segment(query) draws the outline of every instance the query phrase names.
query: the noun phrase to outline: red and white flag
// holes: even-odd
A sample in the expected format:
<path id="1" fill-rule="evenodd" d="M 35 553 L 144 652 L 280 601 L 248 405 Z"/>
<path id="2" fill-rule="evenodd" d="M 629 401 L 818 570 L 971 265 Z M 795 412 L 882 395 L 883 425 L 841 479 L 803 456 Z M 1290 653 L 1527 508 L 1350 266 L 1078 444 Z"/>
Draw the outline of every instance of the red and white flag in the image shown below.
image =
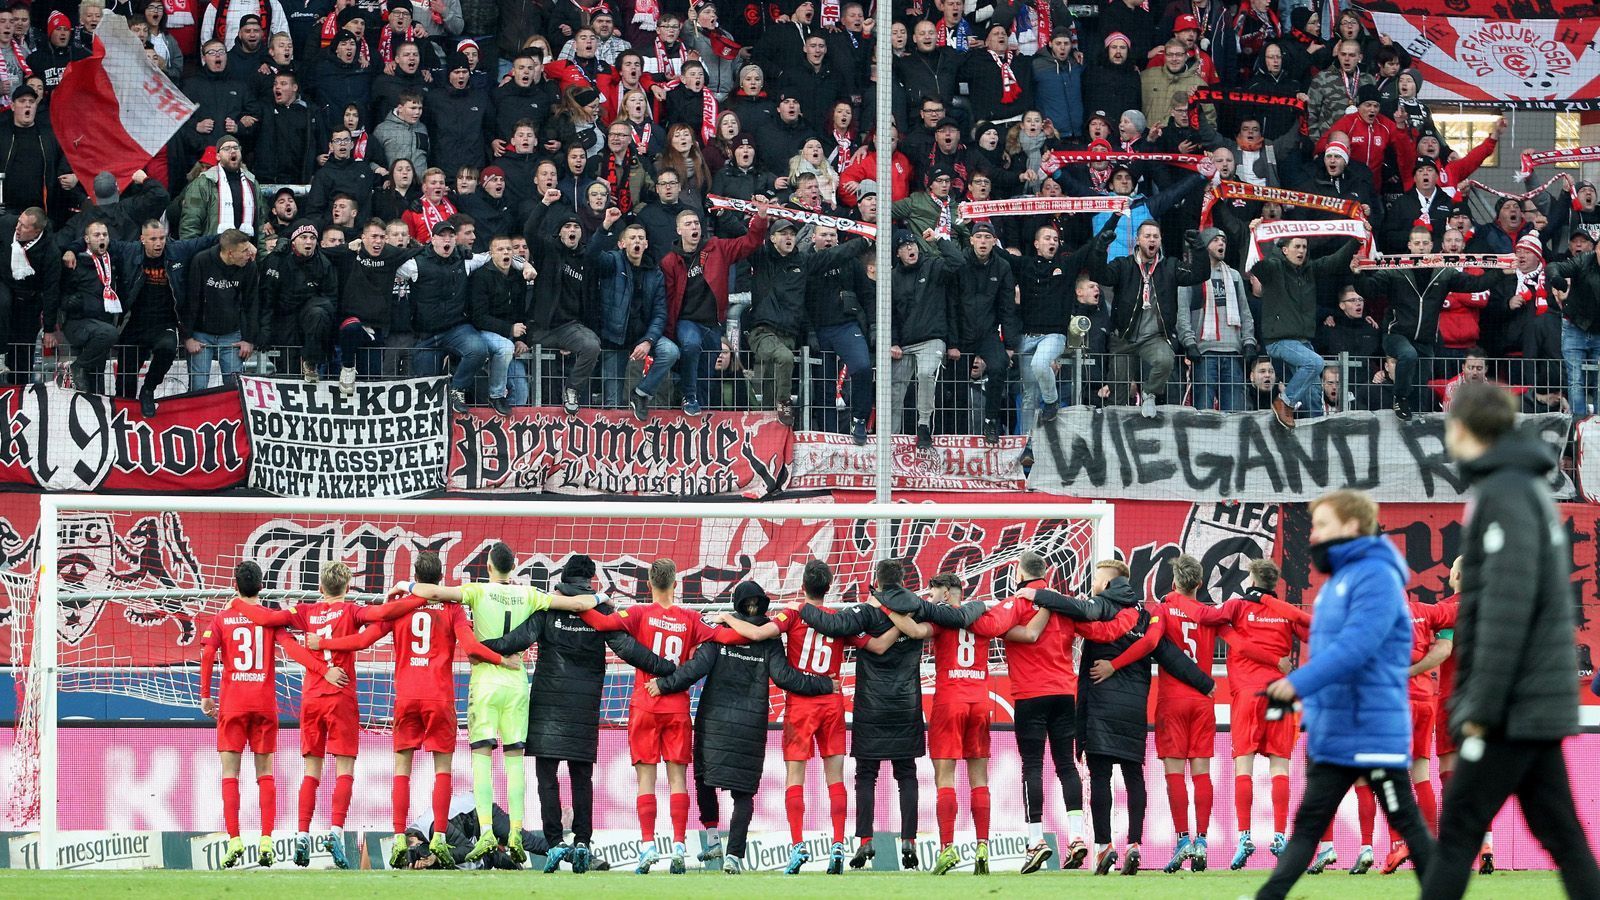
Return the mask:
<path id="1" fill-rule="evenodd" d="M 129 29 L 107 26 L 96 33 L 92 56 L 69 63 L 52 95 L 51 124 L 64 154 L 81 184 L 90 185 L 100 171 L 112 172 L 121 189 L 167 142 L 197 108 L 161 70 L 150 67 L 140 42 Z"/>

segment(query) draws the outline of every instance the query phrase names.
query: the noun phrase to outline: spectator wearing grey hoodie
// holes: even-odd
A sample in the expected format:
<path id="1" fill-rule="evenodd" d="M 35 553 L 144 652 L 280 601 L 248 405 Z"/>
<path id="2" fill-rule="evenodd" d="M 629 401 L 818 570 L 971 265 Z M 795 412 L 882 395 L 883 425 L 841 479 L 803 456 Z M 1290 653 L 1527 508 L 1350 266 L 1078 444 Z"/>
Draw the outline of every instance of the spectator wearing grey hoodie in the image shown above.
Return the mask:
<path id="1" fill-rule="evenodd" d="M 1257 355 L 1254 324 L 1248 299 L 1249 291 L 1240 273 L 1227 264 L 1228 239 L 1221 229 L 1213 227 L 1200 231 L 1198 246 L 1203 247 L 1210 265 L 1208 280 L 1200 285 L 1178 288 L 1177 335 L 1190 363 L 1195 407 L 1202 410 L 1219 409 L 1224 412 L 1246 410 L 1244 391 L 1245 365 Z"/>

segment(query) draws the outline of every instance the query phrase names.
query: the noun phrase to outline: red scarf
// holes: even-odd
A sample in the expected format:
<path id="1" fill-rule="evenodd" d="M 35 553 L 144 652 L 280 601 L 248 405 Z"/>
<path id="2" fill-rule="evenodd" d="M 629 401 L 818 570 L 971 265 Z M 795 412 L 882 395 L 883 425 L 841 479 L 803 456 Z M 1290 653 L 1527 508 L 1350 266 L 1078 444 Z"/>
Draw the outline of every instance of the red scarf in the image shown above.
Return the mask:
<path id="1" fill-rule="evenodd" d="M 841 173 L 849 165 L 852 152 L 852 139 L 850 133 L 834 130 L 833 135 L 836 145 L 836 149 L 833 164 L 835 170 Z"/>
<path id="2" fill-rule="evenodd" d="M 1041 50 L 1047 45 L 1053 34 L 1052 21 L 1051 0 L 1037 0 L 1036 9 L 1037 26 L 1036 30 Z"/>
<path id="3" fill-rule="evenodd" d="M 681 74 L 680 69 L 685 57 L 685 46 L 680 42 L 676 47 L 676 57 L 671 56 L 663 42 L 658 37 L 655 41 L 655 57 L 657 68 L 655 75 L 661 78 L 676 78 Z"/>
<path id="4" fill-rule="evenodd" d="M 586 25 L 591 21 L 593 16 L 601 12 L 611 13 L 607 0 L 598 0 L 591 6 L 586 6 L 579 0 L 573 0 L 574 5 L 584 12 L 584 16 L 583 20 Z"/>
<path id="5" fill-rule="evenodd" d="M 360 130 L 354 138 L 352 154 L 352 159 L 363 160 L 366 158 L 366 152 L 368 136 L 366 130 Z"/>
<path id="6" fill-rule="evenodd" d="M 419 201 L 420 213 L 424 226 L 430 238 L 435 227 L 451 216 L 455 215 L 456 210 L 448 199 L 442 199 L 437 205 L 422 197 Z"/>
<path id="7" fill-rule="evenodd" d="M 214 39 L 225 42 L 225 38 L 229 19 L 229 0 L 222 0 L 218 7 L 215 25 Z M 264 30 L 270 33 L 269 24 L 273 24 L 270 19 L 270 11 L 267 0 L 257 0 L 256 7 L 258 16 Z"/>
<path id="8" fill-rule="evenodd" d="M 123 311 L 119 297 L 114 289 L 109 255 L 90 255 L 95 266 L 97 274 L 102 285 L 102 296 L 105 312 L 114 315 L 120 315 Z"/>
<path id="9" fill-rule="evenodd" d="M 1002 89 L 1001 103 L 1010 104 L 1020 99 L 1022 92 L 1020 85 L 1011 67 L 1015 52 L 1008 49 L 1003 57 L 992 51 L 987 51 L 1000 70 Z"/>
<path id="10" fill-rule="evenodd" d="M 702 143 L 708 143 L 716 137 L 716 123 L 719 113 L 719 106 L 714 94 L 708 87 L 703 87 L 701 91 L 702 101 L 702 114 L 701 131 Z"/>
<path id="11" fill-rule="evenodd" d="M 640 153 L 648 153 L 653 132 L 653 123 L 647 119 L 643 124 L 642 133 L 630 120 L 629 124 L 635 150 Z"/>
<path id="12" fill-rule="evenodd" d="M 379 40 L 379 54 L 383 63 L 387 64 L 393 61 L 393 44 L 394 32 L 392 28 L 384 27 L 381 32 Z M 421 29 L 414 24 L 407 27 L 404 37 L 404 41 L 414 41 L 423 36 Z"/>
<path id="13" fill-rule="evenodd" d="M 626 180 L 631 169 L 634 155 L 630 148 L 624 154 L 623 162 L 618 164 L 614 154 L 608 151 L 603 156 L 602 175 L 609 187 L 612 198 L 622 213 L 626 215 L 632 211 L 632 198 L 627 188 Z"/>
<path id="14" fill-rule="evenodd" d="M 1535 316 L 1541 316 L 1548 312 L 1550 299 L 1545 277 L 1545 268 L 1541 265 L 1537 273 L 1537 280 L 1530 280 L 1527 273 L 1517 272 L 1519 286 L 1518 295 L 1525 305 L 1532 305 Z"/>

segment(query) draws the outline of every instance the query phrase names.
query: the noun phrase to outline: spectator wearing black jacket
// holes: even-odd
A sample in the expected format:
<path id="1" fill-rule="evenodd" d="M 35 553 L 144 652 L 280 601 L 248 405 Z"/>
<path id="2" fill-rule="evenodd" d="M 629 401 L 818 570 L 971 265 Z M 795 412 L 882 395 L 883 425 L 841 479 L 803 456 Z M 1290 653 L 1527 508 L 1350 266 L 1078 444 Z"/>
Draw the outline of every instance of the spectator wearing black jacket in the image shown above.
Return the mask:
<path id="1" fill-rule="evenodd" d="M 1563 355 L 1570 410 L 1574 417 L 1581 418 L 1587 415 L 1592 405 L 1591 377 L 1584 370 L 1584 364 L 1595 360 L 1600 354 L 1600 268 L 1594 248 L 1594 241 L 1581 224 L 1573 229 L 1569 243 L 1575 251 L 1570 259 L 1548 263 L 1545 274 L 1552 290 L 1566 293 L 1561 305 L 1565 321 Z M 1585 244 L 1589 249 L 1580 251 Z"/>
<path id="2" fill-rule="evenodd" d="M 850 753 L 856 760 L 856 832 L 860 843 L 851 867 L 859 868 L 874 856 L 873 841 L 877 782 L 883 760 L 891 761 L 900 799 L 902 864 L 907 868 L 917 868 L 916 851 L 918 778 L 915 761 L 925 753 L 924 727 L 919 673 L 924 641 L 902 636 L 879 606 L 948 628 L 968 628 L 983 612 L 982 604 L 972 603 L 959 609 L 922 600 L 904 588 L 904 568 L 898 560 L 883 560 L 875 567 L 873 600 L 831 613 L 807 604 L 799 609 L 802 621 L 813 630 L 830 637 L 848 638 L 863 634 L 873 639 L 858 659 L 856 703 L 854 709 Z"/>
<path id="3" fill-rule="evenodd" d="M 31 380 L 31 361 L 34 337 L 40 333 L 42 324 L 44 346 L 51 349 L 57 345 L 62 288 L 62 252 L 50 231 L 50 225 L 43 208 L 31 207 L 14 216 L 0 217 L 0 376 L 13 372 L 13 378 Z M 20 249 L 23 261 L 15 260 Z"/>
<path id="4" fill-rule="evenodd" d="M 816 128 L 802 116 L 799 96 L 782 93 L 777 103 L 775 113 L 771 118 L 759 119 L 755 124 L 743 126 L 751 131 L 756 143 L 759 159 L 763 167 L 774 171 L 786 168 L 790 160 L 799 153 L 806 140 L 819 136 Z"/>
<path id="5" fill-rule="evenodd" d="M 47 39 L 32 53 L 27 56 L 27 66 L 35 75 L 43 80 L 47 94 L 57 86 L 67 65 L 74 60 L 85 58 L 89 55 L 81 46 L 71 42 L 72 27 L 68 18 L 63 12 L 51 12 L 47 20 Z"/>
<path id="6" fill-rule="evenodd" d="M 1517 405 L 1507 390 L 1490 384 L 1466 384 L 1455 392 L 1445 433 L 1446 447 L 1472 485 L 1472 506 L 1462 539 L 1460 609 L 1454 637 L 1455 687 L 1449 703 L 1449 726 L 1464 751 L 1443 797 L 1438 848 L 1423 881 L 1423 898 L 1461 897 L 1485 831 L 1510 795 L 1515 794 L 1529 823 L 1538 823 L 1537 836 L 1558 867 L 1568 897 L 1600 897 L 1600 869 L 1575 811 L 1561 742 L 1579 731 L 1575 609 L 1566 531 L 1550 497 L 1549 478 L 1558 465 L 1556 453 L 1545 441 L 1516 433 Z"/>
<path id="7" fill-rule="evenodd" d="M 9 116 L 0 121 L 0 159 L 4 166 L 5 177 L 0 186 L 0 203 L 5 209 L 18 210 L 30 207 L 59 208 L 56 196 L 63 187 L 71 189 L 77 182 L 48 123 L 38 120 L 40 94 L 30 85 L 24 83 L 12 90 Z"/>
<path id="8" fill-rule="evenodd" d="M 298 363 L 298 371 L 307 382 L 317 382 L 319 368 L 326 360 L 334 329 L 334 318 L 339 293 L 338 278 L 332 262 L 319 248 L 319 230 L 309 219 L 299 219 L 285 237 L 285 244 L 267 258 L 262 269 L 260 299 L 261 334 L 262 346 L 287 346 Z"/>
<path id="9" fill-rule="evenodd" d="M 1430 230 L 1433 246 L 1441 245 L 1454 202 L 1452 197 L 1438 186 L 1438 162 L 1422 157 L 1415 164 L 1413 171 L 1414 189 L 1391 201 L 1385 211 L 1382 250 L 1386 253 L 1409 253 L 1410 232 L 1416 225 L 1424 225 Z"/>
<path id="10" fill-rule="evenodd" d="M 510 80 L 495 89 L 494 98 L 495 119 L 494 124 L 495 150 L 503 150 L 517 123 L 524 121 L 531 122 L 535 134 L 541 131 L 559 100 L 557 86 L 544 77 L 544 62 L 537 49 L 528 49 L 518 53 L 512 60 Z"/>
<path id="11" fill-rule="evenodd" d="M 911 44 L 906 54 L 894 59 L 894 71 L 897 79 L 904 85 L 908 98 L 914 109 L 920 109 L 922 102 L 931 99 L 946 107 L 952 102 L 957 94 L 962 55 L 950 47 L 937 45 L 937 27 L 932 20 L 923 20 L 916 23 L 911 35 Z M 941 109 L 935 119 L 943 116 L 945 110 Z"/>
<path id="12" fill-rule="evenodd" d="M 61 331 L 75 350 L 71 374 L 73 383 L 78 390 L 90 393 L 104 393 L 104 370 L 120 330 L 118 324 L 122 316 L 121 300 L 117 293 L 112 259 L 108 251 L 110 241 L 105 222 L 92 222 L 85 229 L 84 240 L 85 250 L 74 254 L 74 265 L 66 268 L 61 279 L 60 313 L 62 320 Z"/>
<path id="13" fill-rule="evenodd" d="M 508 235 L 497 235 L 490 242 L 490 264 L 478 268 L 469 278 L 467 301 L 467 318 L 488 347 L 491 357 L 488 365 L 489 385 L 489 405 L 501 416 L 509 415 L 508 388 L 515 347 L 526 335 L 526 301 L 527 283 L 535 277 L 535 270 L 523 265 L 520 272 L 513 268 L 513 239 Z M 526 379 L 526 369 L 517 365 L 516 374 L 521 381 Z"/>
<path id="14" fill-rule="evenodd" d="M 227 69 L 226 49 L 220 40 L 208 40 L 201 47 L 201 70 L 183 82 L 182 91 L 197 107 L 194 113 L 180 128 L 177 145 L 178 151 L 169 162 L 169 170 L 175 173 L 185 172 L 207 146 L 216 143 L 225 133 L 241 137 L 253 134 L 259 113 L 255 92 L 249 83 Z"/>
<path id="15" fill-rule="evenodd" d="M 1194 265 L 1161 254 L 1161 228 L 1154 221 L 1146 221 L 1139 226 L 1134 253 L 1103 263 L 1095 256 L 1089 264 L 1095 280 L 1113 292 L 1111 318 L 1112 388 L 1116 404 L 1127 403 L 1130 383 L 1137 376 L 1142 396 L 1141 414 L 1147 418 L 1155 417 L 1158 398 L 1163 399 L 1174 365 L 1174 345 L 1177 340 L 1177 287 L 1203 285 L 1210 277 L 1209 265 Z M 1204 247 L 1192 252 L 1193 259 L 1206 260 Z M 1142 372 L 1130 368 L 1141 364 Z"/>
<path id="16" fill-rule="evenodd" d="M 430 161 L 452 175 L 463 167 L 481 167 L 488 158 L 495 120 L 493 108 L 484 93 L 470 86 L 471 66 L 465 54 L 455 50 L 448 58 L 445 84 L 432 91 L 427 98 L 427 110 L 432 119 L 430 133 L 433 137 Z"/>
<path id="17" fill-rule="evenodd" d="M 244 361 L 254 352 L 258 335 L 258 280 L 254 245 L 248 235 L 236 229 L 230 229 L 219 236 L 218 245 L 196 253 L 189 266 L 179 318 L 188 331 L 184 349 L 188 356 L 189 385 L 192 391 L 209 387 L 212 361 L 217 361 L 224 385 L 236 383 Z"/>
<path id="18" fill-rule="evenodd" d="M 821 31 L 810 34 L 803 42 L 803 61 L 780 72 L 779 83 L 784 95 L 795 97 L 800 105 L 801 114 L 807 122 L 823 123 L 828 121 L 833 104 L 839 100 L 849 98 L 845 77 L 836 69 L 828 55 L 828 41 Z"/>
<path id="19" fill-rule="evenodd" d="M 694 719 L 693 763 L 697 799 L 702 825 L 714 830 L 719 819 L 718 789 L 729 791 L 733 799 L 733 812 L 724 853 L 723 872 L 736 875 L 744 869 L 747 830 L 753 814 L 753 797 L 759 789 L 763 773 L 771 683 L 784 690 L 809 697 L 833 693 L 836 687 L 830 678 L 797 670 L 789 664 L 782 641 L 775 638 L 740 646 L 703 641 L 692 656 L 672 674 L 651 680 L 645 688 L 653 695 L 686 691 L 702 677 L 705 682 Z M 724 619 L 735 617 L 754 628 L 766 624 L 770 601 L 764 589 L 754 581 L 743 581 L 733 590 L 733 612 L 723 614 Z"/>
<path id="20" fill-rule="evenodd" d="M 1012 266 L 1020 297 L 1018 309 L 1020 340 L 1018 348 L 1022 382 L 1022 403 L 1019 428 L 1021 434 L 1031 434 L 1036 414 L 1045 424 L 1054 421 L 1059 409 L 1056 362 L 1066 351 L 1078 273 L 1088 270 L 1092 260 L 1098 260 L 1115 236 L 1117 219 L 1113 218 L 1096 237 L 1065 258 L 1056 259 L 1062 236 L 1055 225 L 1042 225 L 1033 237 L 1034 253 L 1014 259 Z"/>
<path id="21" fill-rule="evenodd" d="M 1009 29 L 1000 24 L 990 24 L 985 33 L 984 46 L 967 51 L 961 65 L 960 81 L 968 86 L 968 99 L 972 117 L 978 121 L 996 121 L 1016 118 L 1033 107 L 1033 86 L 1030 69 L 1024 57 L 1008 47 Z"/>
<path id="22" fill-rule="evenodd" d="M 543 274 L 535 288 L 527 319 L 528 331 L 523 340 L 529 345 L 565 351 L 572 357 L 563 388 L 563 405 L 570 416 L 589 398 L 590 379 L 598 361 L 601 347 L 599 339 L 587 322 L 592 288 L 587 277 L 586 250 L 579 218 L 570 208 L 556 206 L 560 203 L 560 192 L 550 188 L 529 216 L 524 231 L 536 269 Z M 514 396 L 513 403 L 527 402 Z"/>
<path id="23" fill-rule="evenodd" d="M 1084 71 L 1082 87 L 1083 107 L 1086 112 L 1101 111 L 1112 121 L 1118 120 L 1124 111 L 1142 109 L 1142 83 L 1140 70 L 1135 63 L 1129 47 L 1130 35 L 1117 32 L 1106 36 L 1103 47 Z"/>
<path id="24" fill-rule="evenodd" d="M 353 104 L 365 118 L 371 105 L 372 71 L 358 59 L 358 49 L 361 39 L 349 30 L 341 29 L 325 53 L 318 55 L 309 80 L 313 97 L 317 102 L 325 121 L 340 121 L 346 108 Z M 358 17 L 359 11 L 351 6 L 338 13 L 342 19 L 348 12 Z"/>
<path id="25" fill-rule="evenodd" d="M 1382 337 L 1376 321 L 1366 314 L 1365 300 L 1362 291 L 1372 288 L 1371 282 L 1363 282 L 1362 287 L 1348 285 L 1340 290 L 1336 311 L 1327 316 L 1319 323 L 1314 344 L 1318 352 L 1328 358 L 1346 354 L 1357 360 L 1369 360 L 1382 354 Z"/>
<path id="26" fill-rule="evenodd" d="M 1120 767 L 1128 801 L 1128 846 L 1122 874 L 1134 874 L 1138 871 L 1146 798 L 1143 766 L 1148 728 L 1148 702 L 1152 661 L 1161 666 L 1165 677 L 1175 677 L 1207 696 L 1214 690 L 1214 681 L 1172 641 L 1162 640 L 1163 619 L 1144 608 L 1140 597 L 1128 580 L 1127 565 L 1113 559 L 1097 564 L 1090 593 L 1119 609 L 1138 609 L 1140 622 L 1130 631 L 1110 643 L 1088 640 L 1081 645 L 1079 681 L 1080 690 L 1076 712 L 1080 751 L 1087 757 L 1090 773 L 1091 815 L 1095 838 L 1094 858 L 1096 874 L 1106 874 L 1118 859 L 1111 843 L 1112 769 Z"/>
<path id="27" fill-rule="evenodd" d="M 357 376 L 373 377 L 383 374 L 382 353 L 391 332 L 411 333 L 412 322 L 393 322 L 395 311 L 393 295 L 397 271 L 402 264 L 422 251 L 420 246 L 401 249 L 385 242 L 385 223 L 375 217 L 364 225 L 358 238 L 345 247 L 324 250 L 339 270 L 338 341 L 341 356 L 340 387 L 347 396 L 353 391 Z"/>
<path id="28" fill-rule="evenodd" d="M 891 354 L 895 357 L 892 369 L 892 428 L 894 433 L 902 432 L 906 394 L 914 376 L 916 383 L 916 439 L 918 450 L 932 450 L 932 418 L 935 407 L 937 379 L 944 365 L 949 328 L 950 289 L 955 286 L 955 274 L 962 258 L 959 254 L 924 257 L 913 233 L 900 228 L 894 238 L 897 264 L 892 278 Z"/>
<path id="29" fill-rule="evenodd" d="M 312 179 L 324 126 L 319 115 L 300 98 L 300 86 L 293 72 L 281 72 L 272 77 L 271 105 L 262 111 L 258 140 L 255 147 L 255 164 L 252 170 L 263 184 L 308 184 Z"/>
<path id="30" fill-rule="evenodd" d="M 551 845 L 544 871 L 552 872 L 565 860 L 579 874 L 590 866 L 589 844 L 593 833 L 593 773 L 598 751 L 599 712 L 605 680 L 607 648 L 628 664 L 657 677 L 669 675 L 676 669 L 623 631 L 598 632 L 574 613 L 549 610 L 534 613 L 512 632 L 485 643 L 501 654 L 519 653 L 537 644 L 537 653 L 530 686 L 529 729 L 525 754 L 534 757 L 544 837 Z M 568 597 L 594 593 L 595 564 L 589 556 L 576 553 L 567 559 L 552 590 Z M 561 845 L 563 811 L 560 794 L 559 767 L 565 762 L 570 786 L 572 845 Z M 616 611 L 609 603 L 599 602 L 594 609 L 608 616 Z"/>
<path id="31" fill-rule="evenodd" d="M 949 241 L 941 242 L 940 247 L 947 257 L 958 257 L 960 261 L 955 271 L 955 296 L 949 325 L 950 347 L 959 350 L 967 361 L 972 379 L 984 379 L 983 436 L 990 445 L 997 443 L 1003 420 L 1002 406 L 1007 391 L 1010 362 L 1022 344 L 1015 300 L 1016 282 L 1009 259 L 996 251 L 998 239 L 991 224 L 983 222 L 972 225 L 970 249 L 963 251 Z"/>

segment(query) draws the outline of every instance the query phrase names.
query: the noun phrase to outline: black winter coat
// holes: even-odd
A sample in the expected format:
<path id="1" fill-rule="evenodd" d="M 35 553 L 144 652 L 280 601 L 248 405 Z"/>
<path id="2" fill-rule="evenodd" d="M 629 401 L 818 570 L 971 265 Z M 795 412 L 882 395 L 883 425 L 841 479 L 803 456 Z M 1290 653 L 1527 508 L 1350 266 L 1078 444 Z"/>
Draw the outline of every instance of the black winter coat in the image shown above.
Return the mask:
<path id="1" fill-rule="evenodd" d="M 1131 58 L 1120 66 L 1111 64 L 1103 48 L 1097 58 L 1085 68 L 1082 81 L 1083 103 L 1086 117 L 1096 112 L 1105 112 L 1114 129 L 1123 111 L 1130 109 L 1142 109 L 1142 83 L 1139 69 L 1134 64 Z"/>
<path id="2" fill-rule="evenodd" d="M 1472 722 L 1486 728 L 1491 739 L 1552 741 L 1578 733 L 1578 693 L 1575 617 L 1577 601 L 1572 591 L 1567 532 L 1551 498 L 1548 480 L 1557 463 L 1556 452 L 1540 439 L 1508 434 L 1477 459 L 1461 464 L 1461 471 L 1472 483 L 1473 506 L 1463 534 L 1461 600 L 1455 634 L 1456 682 L 1450 702 L 1449 724 L 1458 737 L 1463 723 Z"/>
<path id="3" fill-rule="evenodd" d="M 992 250 L 987 264 L 980 265 L 972 249 L 960 250 L 953 242 L 941 241 L 941 251 L 959 261 L 955 276 L 956 285 L 949 339 L 951 345 L 972 353 L 983 341 L 1001 331 L 1007 347 L 1014 350 L 1020 349 L 1021 337 L 1015 293 L 1016 282 L 1009 255 L 996 249 Z"/>
<path id="4" fill-rule="evenodd" d="M 1438 322 L 1447 294 L 1456 292 L 1469 293 L 1492 290 L 1511 280 L 1499 270 L 1490 270 L 1476 276 L 1451 268 L 1377 270 L 1363 273 L 1356 278 L 1357 289 L 1367 296 L 1385 295 L 1389 302 L 1383 325 L 1384 334 L 1394 333 L 1413 341 L 1431 343 L 1439 340 Z"/>
<path id="5" fill-rule="evenodd" d="M 594 763 L 597 758 L 599 711 L 604 685 L 607 646 L 628 664 L 656 676 L 670 675 L 677 667 L 648 650 L 625 632 L 597 632 L 575 613 L 547 610 L 532 614 L 524 623 L 504 636 L 484 642 L 499 654 L 519 653 L 536 644 L 538 649 L 530 687 L 529 730 L 525 753 L 534 757 Z M 576 597 L 593 591 L 588 583 L 576 584 L 564 582 L 553 587 L 556 593 Z M 597 604 L 596 610 L 607 615 L 615 611 L 608 603 Z"/>
<path id="6" fill-rule="evenodd" d="M 1116 577 L 1100 596 L 1119 608 L 1140 607 L 1140 621 L 1134 628 L 1116 641 L 1105 643 L 1085 640 L 1081 646 L 1078 699 L 1076 709 L 1079 753 L 1104 755 L 1131 761 L 1144 761 L 1148 726 L 1148 697 L 1151 681 L 1150 660 L 1154 660 L 1164 671 L 1207 695 L 1214 689 L 1214 681 L 1173 643 L 1164 639 L 1157 642 L 1149 657 L 1134 662 L 1118 670 L 1105 681 L 1095 684 L 1090 676 L 1090 667 L 1098 660 L 1113 660 L 1145 635 L 1153 621 L 1149 611 L 1142 608 L 1138 594 L 1126 578 Z"/>
<path id="7" fill-rule="evenodd" d="M 1097 257 L 1091 260 L 1090 270 L 1096 281 L 1114 291 L 1111 313 L 1111 331 L 1130 340 L 1138 333 L 1137 315 L 1143 310 L 1142 299 L 1145 277 L 1136 253 L 1102 264 Z M 1174 341 L 1177 315 L 1177 287 L 1194 286 L 1205 283 L 1210 276 L 1209 266 L 1193 266 L 1174 257 L 1164 256 L 1158 259 L 1149 277 L 1153 312 L 1159 317 L 1156 333 Z M 1196 259 L 1205 259 L 1203 252 L 1191 255 Z"/>
<path id="8" fill-rule="evenodd" d="M 915 267 L 909 268 L 897 261 L 893 269 L 891 333 L 894 345 L 905 347 L 932 340 L 949 341 L 951 337 L 950 322 L 951 290 L 961 263 L 942 256 L 921 257 Z"/>
<path id="9" fill-rule="evenodd" d="M 923 641 L 902 636 L 881 655 L 867 652 L 857 654 L 856 691 L 852 725 L 851 756 L 861 760 L 914 759 L 925 753 L 924 722 L 921 701 L 920 674 Z M 875 637 L 892 628 L 892 621 L 880 610 L 868 604 L 858 604 L 830 614 L 808 604 L 800 608 L 801 619 L 811 628 L 829 637 L 843 638 L 864 634 Z M 920 620 L 951 628 L 968 628 L 984 610 L 981 603 L 971 603 L 959 609 L 923 601 L 901 587 L 878 594 L 880 602 L 902 612 L 910 613 Z"/>
<path id="10" fill-rule="evenodd" d="M 755 793 L 760 787 L 764 766 L 770 693 L 769 680 L 783 690 L 807 696 L 830 694 L 835 687 L 829 678 L 798 671 L 788 663 L 782 640 L 773 639 L 742 646 L 702 642 L 692 657 L 670 675 L 659 678 L 659 687 L 664 694 L 685 691 L 702 678 L 706 679 L 694 719 L 693 759 L 697 782 L 734 792 Z M 738 616 L 756 627 L 767 623 L 766 617 Z"/>
<path id="11" fill-rule="evenodd" d="M 1583 330 L 1593 332 L 1600 328 L 1600 263 L 1595 252 L 1591 251 L 1571 259 L 1549 264 L 1546 269 L 1548 284 L 1557 289 L 1570 289 L 1569 295 L 1563 305 L 1563 312 L 1568 321 Z"/>
<path id="12" fill-rule="evenodd" d="M 286 248 L 267 256 L 261 270 L 259 309 L 260 323 L 256 340 L 250 340 L 251 329 L 246 329 L 245 339 L 257 346 L 294 342 L 300 333 L 299 325 L 304 311 L 312 305 L 325 306 L 330 314 L 336 309 L 339 292 L 337 272 L 328 256 L 320 251 L 304 260 Z"/>
<path id="13" fill-rule="evenodd" d="M 1080 273 L 1102 258 L 1115 235 L 1117 220 L 1115 216 L 1092 242 L 1091 240 L 1069 255 L 1046 259 L 1032 252 L 1014 260 L 1011 266 L 1020 291 L 1019 322 L 1021 334 L 1066 334 L 1075 301 L 1075 284 Z"/>
<path id="14" fill-rule="evenodd" d="M 923 99 L 933 98 L 948 104 L 956 95 L 959 69 L 964 56 L 947 47 L 936 47 L 925 54 L 914 47 L 904 56 L 894 60 L 894 74 L 904 85 L 913 110 L 919 110 Z"/>
<path id="15" fill-rule="evenodd" d="M 326 145 L 319 113 L 301 99 L 286 106 L 268 105 L 263 112 L 258 128 L 253 172 L 263 184 L 305 184 L 310 182 L 316 169 L 316 158 Z"/>

